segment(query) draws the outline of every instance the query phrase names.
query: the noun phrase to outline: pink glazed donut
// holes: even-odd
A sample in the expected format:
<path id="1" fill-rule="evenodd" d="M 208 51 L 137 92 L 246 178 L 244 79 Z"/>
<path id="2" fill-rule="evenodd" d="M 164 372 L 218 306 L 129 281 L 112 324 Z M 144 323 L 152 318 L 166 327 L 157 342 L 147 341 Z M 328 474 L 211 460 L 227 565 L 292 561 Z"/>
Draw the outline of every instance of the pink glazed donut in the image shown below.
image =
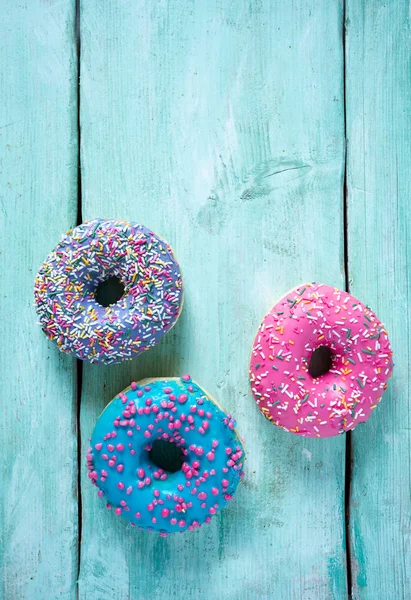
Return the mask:
<path id="1" fill-rule="evenodd" d="M 372 311 L 348 293 L 323 284 L 306 284 L 294 289 L 281 299 L 264 318 L 253 344 L 250 365 L 251 390 L 263 415 L 277 426 L 298 435 L 312 437 L 330 437 L 351 430 L 368 419 L 380 400 L 393 370 L 392 353 L 387 333 L 383 325 Z"/>

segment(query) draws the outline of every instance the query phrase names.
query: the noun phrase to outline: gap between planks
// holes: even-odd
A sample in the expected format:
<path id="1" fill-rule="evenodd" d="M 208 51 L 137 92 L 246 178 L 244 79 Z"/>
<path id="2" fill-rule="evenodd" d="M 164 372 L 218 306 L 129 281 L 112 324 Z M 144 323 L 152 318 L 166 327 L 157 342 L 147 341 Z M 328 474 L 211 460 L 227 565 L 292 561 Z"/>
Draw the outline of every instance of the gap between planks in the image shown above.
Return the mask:
<path id="1" fill-rule="evenodd" d="M 346 61 L 346 0 L 343 0 L 342 21 L 342 30 L 341 34 L 342 38 L 343 66 L 343 111 L 344 133 L 344 160 L 343 183 L 343 209 L 344 269 L 345 289 L 349 294 L 350 290 L 348 244 L 348 197 L 347 174 L 347 149 L 348 145 L 347 134 L 346 82 L 347 78 Z M 346 432 L 345 461 L 344 498 L 345 533 L 346 547 L 346 568 L 347 590 L 348 600 L 352 600 L 352 562 L 351 564 L 352 553 L 350 531 L 350 521 L 351 515 L 350 510 L 351 486 L 353 467 L 352 436 L 352 431 Z"/>
<path id="2" fill-rule="evenodd" d="M 82 518 L 82 492 L 81 487 L 82 445 L 80 421 L 83 372 L 83 362 L 77 358 L 76 363 L 76 390 L 75 394 L 76 410 L 77 442 L 77 495 L 78 517 L 77 550 L 76 598 L 79 599 L 79 589 L 78 584 L 80 575 L 81 561 Z M 82 224 L 82 187 L 81 164 L 81 153 L 80 149 L 81 139 L 80 96 L 81 43 L 80 28 L 80 8 L 81 0 L 75 0 L 75 17 L 74 30 L 76 50 L 77 68 L 77 76 L 76 80 L 77 90 L 76 98 L 77 106 L 77 206 L 76 225 Z"/>

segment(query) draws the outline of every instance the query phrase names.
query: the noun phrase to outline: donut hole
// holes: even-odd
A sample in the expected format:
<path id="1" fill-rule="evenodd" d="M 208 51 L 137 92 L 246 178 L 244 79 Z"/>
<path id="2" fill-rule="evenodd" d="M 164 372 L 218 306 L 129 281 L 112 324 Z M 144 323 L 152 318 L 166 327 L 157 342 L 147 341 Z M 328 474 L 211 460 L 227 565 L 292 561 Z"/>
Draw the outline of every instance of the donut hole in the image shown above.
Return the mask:
<path id="1" fill-rule="evenodd" d="M 118 302 L 122 298 L 124 294 L 125 288 L 123 284 L 119 278 L 115 276 L 112 276 L 98 284 L 98 285 L 95 291 L 95 299 L 98 304 L 104 307 L 107 307 Z"/>
<path id="2" fill-rule="evenodd" d="M 332 361 L 333 355 L 329 347 L 324 346 L 320 346 L 314 350 L 311 356 L 308 369 L 309 373 L 313 378 L 317 378 L 329 372 L 332 366 Z"/>
<path id="3" fill-rule="evenodd" d="M 169 473 L 174 473 L 180 470 L 184 462 L 184 456 L 181 448 L 178 447 L 172 442 L 161 440 L 155 440 L 152 444 L 151 450 L 149 452 L 149 459 L 151 463 Z"/>

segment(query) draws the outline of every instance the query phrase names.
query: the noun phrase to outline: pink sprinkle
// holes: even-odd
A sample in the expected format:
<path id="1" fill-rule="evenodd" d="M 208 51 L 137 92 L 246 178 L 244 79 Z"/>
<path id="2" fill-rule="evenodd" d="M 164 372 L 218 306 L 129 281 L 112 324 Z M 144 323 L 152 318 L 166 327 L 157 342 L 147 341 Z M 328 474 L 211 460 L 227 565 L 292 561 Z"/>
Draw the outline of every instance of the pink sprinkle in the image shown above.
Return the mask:
<path id="1" fill-rule="evenodd" d="M 130 495 L 131 494 L 133 490 L 132 486 L 128 486 L 126 492 L 127 495 Z"/>
<path id="2" fill-rule="evenodd" d="M 139 519 L 141 517 L 141 513 L 140 512 L 136 512 L 135 515 L 135 517 Z"/>
<path id="3" fill-rule="evenodd" d="M 135 382 L 131 382 L 131 386 L 130 386 L 133 391 L 135 391 L 137 388 L 137 383 Z"/>
<path id="4" fill-rule="evenodd" d="M 108 463 L 109 466 L 112 467 L 115 465 L 115 461 L 113 460 L 109 460 Z"/>
<path id="5" fill-rule="evenodd" d="M 125 486 L 123 482 L 119 482 L 117 485 L 118 489 L 123 490 Z"/>
<path id="6" fill-rule="evenodd" d="M 115 513 L 118 515 L 121 515 L 122 513 L 122 509 L 118 507 L 115 509 Z"/>
<path id="7" fill-rule="evenodd" d="M 209 512 L 210 514 L 214 515 L 216 513 L 216 509 L 214 507 L 210 507 Z"/>
<path id="8" fill-rule="evenodd" d="M 98 492 L 98 496 L 101 498 L 104 497 L 104 492 L 103 490 L 99 490 Z"/>
<path id="9" fill-rule="evenodd" d="M 108 476 L 108 472 L 107 471 L 103 469 L 101 472 L 102 476 L 106 477 Z"/>
<path id="10" fill-rule="evenodd" d="M 108 443 L 107 448 L 109 452 L 113 452 L 114 450 L 114 445 L 110 444 L 109 445 Z"/>
<path id="11" fill-rule="evenodd" d="M 165 387 L 167 388 L 164 388 L 164 393 L 166 394 L 170 394 L 172 391 L 173 390 L 169 387 Z"/>
<path id="12" fill-rule="evenodd" d="M 160 495 L 160 491 L 156 489 L 155 491 L 154 489 L 154 495 L 155 497 L 159 497 Z"/>
<path id="13" fill-rule="evenodd" d="M 116 468 L 117 472 L 121 472 L 120 473 L 124 470 L 124 465 L 122 464 L 118 464 Z"/>
<path id="14" fill-rule="evenodd" d="M 212 453 L 211 451 L 206 454 L 207 459 L 210 461 L 214 460 L 215 456 L 213 452 Z"/>
<path id="15" fill-rule="evenodd" d="M 185 520 L 180 520 L 178 523 L 179 527 L 181 527 L 181 528 L 185 526 Z"/>
<path id="16" fill-rule="evenodd" d="M 190 381 L 191 379 L 191 378 L 189 374 L 186 374 L 182 376 L 182 380 L 185 381 Z"/>
<path id="17" fill-rule="evenodd" d="M 181 404 L 185 403 L 187 401 L 188 397 L 186 394 L 180 394 L 178 398 L 178 402 Z"/>
<path id="18" fill-rule="evenodd" d="M 173 526 L 174 525 L 177 523 L 177 519 L 176 518 L 172 518 L 171 520 L 170 518 L 170 522 Z"/>
<path id="19" fill-rule="evenodd" d="M 228 487 L 229 483 L 229 481 L 225 479 L 223 479 L 222 482 L 222 486 L 224 487 Z"/>
<path id="20" fill-rule="evenodd" d="M 162 517 L 165 518 L 169 515 L 169 509 L 165 508 L 163 508 L 161 512 Z"/>
<path id="21" fill-rule="evenodd" d="M 124 445 L 119 443 L 118 445 L 117 443 L 116 449 L 121 452 L 122 451 L 124 450 Z"/>
<path id="22" fill-rule="evenodd" d="M 147 508 L 149 511 L 153 511 L 154 507 L 153 503 L 149 503 L 147 506 Z"/>
<path id="23" fill-rule="evenodd" d="M 198 494 L 198 498 L 201 500 L 205 500 L 207 498 L 207 494 L 205 492 L 201 492 Z"/>
<path id="24" fill-rule="evenodd" d="M 137 472 L 137 474 L 139 478 L 143 478 L 145 476 L 145 472 L 144 469 L 140 468 L 139 468 Z"/>
<path id="25" fill-rule="evenodd" d="M 102 443 L 98 443 L 96 444 L 95 445 L 95 449 L 98 451 L 100 451 L 102 447 Z"/>

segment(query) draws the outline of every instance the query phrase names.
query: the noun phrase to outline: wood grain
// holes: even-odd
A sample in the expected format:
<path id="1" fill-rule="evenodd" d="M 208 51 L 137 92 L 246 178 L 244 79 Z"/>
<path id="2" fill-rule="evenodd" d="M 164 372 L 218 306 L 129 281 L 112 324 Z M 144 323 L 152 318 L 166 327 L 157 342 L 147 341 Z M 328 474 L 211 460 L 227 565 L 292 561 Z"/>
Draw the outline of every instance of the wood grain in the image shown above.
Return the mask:
<path id="1" fill-rule="evenodd" d="M 181 321 L 156 349 L 129 364 L 104 368 L 85 366 L 81 410 L 83 454 L 99 413 L 118 391 L 142 377 L 179 375 L 188 371 L 234 414 L 247 446 L 246 478 L 231 506 L 200 532 L 166 539 L 136 531 L 105 509 L 82 471 L 83 520 L 79 598 L 107 599 L 188 598 L 202 600 L 341 599 L 346 597 L 344 534 L 344 475 L 345 437 L 324 441 L 299 439 L 280 431 L 262 418 L 249 392 L 247 370 L 252 341 L 259 322 L 275 300 L 293 286 L 312 279 L 343 287 L 342 186 L 344 155 L 342 2 L 325 0 L 239 0 L 160 0 L 98 2 L 81 0 L 81 105 L 83 217 L 102 216 L 138 220 L 170 241 L 180 261 L 185 279 L 186 301 Z"/>
<path id="2" fill-rule="evenodd" d="M 353 437 L 353 451 L 354 465 L 351 492 L 351 524 L 353 575 L 353 597 L 358 600 L 393 599 L 407 599 L 411 597 L 411 587 L 410 410 L 410 340 L 411 294 L 409 270 L 411 259 L 411 215 L 410 208 L 411 186 L 409 171 L 411 159 L 411 84 L 410 75 L 411 59 L 409 2 L 370 2 L 347 0 L 347 71 L 348 195 L 348 250 L 351 291 L 374 309 L 386 326 L 393 345 L 395 366 L 393 378 L 380 406 L 368 423 L 355 431 Z"/>
<path id="3" fill-rule="evenodd" d="M 2 452 L 0 471 L 0 597 L 5 600 L 74 598 L 77 572 L 77 505 L 76 494 L 77 472 L 75 404 L 75 364 L 70 357 L 65 357 L 47 340 L 36 323 L 33 292 L 35 273 L 64 231 L 75 223 L 77 198 L 76 69 L 74 26 L 74 0 L 34 1 L 2 3 L 0 47 L 1 66 L 0 77 L 1 100 L 0 105 L 0 328 L 3 338 L 0 365 L 1 397 L 0 445 Z"/>

